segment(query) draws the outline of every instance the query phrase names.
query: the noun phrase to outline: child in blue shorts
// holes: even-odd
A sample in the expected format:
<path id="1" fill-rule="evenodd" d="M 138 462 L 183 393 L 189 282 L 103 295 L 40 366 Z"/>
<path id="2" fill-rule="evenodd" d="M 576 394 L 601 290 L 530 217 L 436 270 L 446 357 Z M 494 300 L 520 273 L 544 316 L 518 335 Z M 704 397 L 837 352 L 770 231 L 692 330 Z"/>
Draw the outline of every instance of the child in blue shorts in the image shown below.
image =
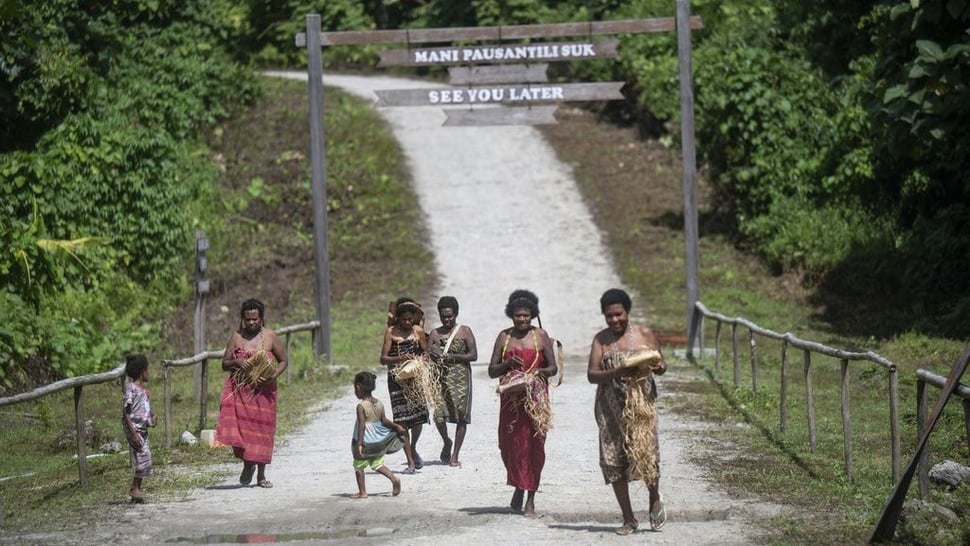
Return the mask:
<path id="1" fill-rule="evenodd" d="M 392 483 L 392 496 L 397 496 L 401 490 L 401 482 L 384 464 L 384 455 L 398 451 L 403 447 L 407 458 L 408 466 L 404 473 L 414 474 L 414 462 L 411 448 L 405 429 L 387 418 L 381 401 L 372 396 L 376 383 L 376 375 L 367 371 L 356 373 L 354 380 L 355 395 L 360 400 L 356 409 L 356 422 L 351 447 L 354 459 L 353 465 L 359 492 L 350 496 L 355 499 L 367 498 L 364 470 L 369 467 L 388 478 Z"/>

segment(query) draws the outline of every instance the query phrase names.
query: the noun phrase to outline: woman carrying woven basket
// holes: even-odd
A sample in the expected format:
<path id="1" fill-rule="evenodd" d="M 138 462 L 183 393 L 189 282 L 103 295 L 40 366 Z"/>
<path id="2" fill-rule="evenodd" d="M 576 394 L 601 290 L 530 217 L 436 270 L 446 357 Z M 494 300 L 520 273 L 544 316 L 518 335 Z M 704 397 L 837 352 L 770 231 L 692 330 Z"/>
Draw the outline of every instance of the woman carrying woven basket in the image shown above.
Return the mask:
<path id="1" fill-rule="evenodd" d="M 606 483 L 611 484 L 622 513 L 623 525 L 615 531 L 622 536 L 636 531 L 639 523 L 632 512 L 628 481 L 644 480 L 649 494 L 649 518 L 652 530 L 659 530 L 666 522 L 666 514 L 659 492 L 659 455 L 655 403 L 657 392 L 654 376 L 666 372 L 666 364 L 659 350 L 658 340 L 650 328 L 628 322 L 632 302 L 630 296 L 623 290 L 614 288 L 606 291 L 601 298 L 600 303 L 607 327 L 596 334 L 592 342 L 588 364 L 588 381 L 597 385 L 594 411 L 599 430 L 600 464 Z"/>
<path id="2" fill-rule="evenodd" d="M 498 444 L 507 474 L 507 484 L 515 488 L 510 504 L 511 509 L 528 517 L 535 517 L 534 495 L 538 489 L 545 458 L 545 439 L 552 419 L 548 390 L 548 378 L 558 372 L 551 339 L 541 327 L 534 327 L 531 322 L 539 316 L 538 299 L 532 291 L 516 290 L 510 296 L 504 312 L 513 322 L 513 326 L 499 333 L 495 341 L 488 371 L 490 378 L 500 378 L 500 406 L 498 433 Z M 513 382 L 520 387 L 512 387 Z"/>
<path id="3" fill-rule="evenodd" d="M 427 338 L 420 323 L 423 318 L 423 310 L 412 298 L 401 297 L 394 303 L 390 324 L 385 331 L 380 361 L 388 369 L 387 380 L 394 423 L 401 425 L 407 432 L 406 436 L 411 446 L 416 469 L 421 469 L 424 463 L 417 451 L 417 444 L 424 424 L 430 422 L 427 404 L 417 396 L 408 397 L 398 373 L 406 365 L 421 365 L 427 352 Z"/>
<path id="4" fill-rule="evenodd" d="M 248 299 L 241 306 L 241 326 L 229 339 L 222 363 L 222 370 L 229 372 L 222 393 L 216 435 L 216 440 L 233 448 L 234 455 L 243 461 L 243 467 L 239 480 L 242 485 L 250 485 L 255 472 L 258 487 L 269 488 L 273 485 L 265 476 L 265 466 L 271 463 L 275 438 L 277 406 L 277 377 L 287 369 L 287 359 L 284 347 L 278 335 L 272 330 L 263 326 L 265 307 L 258 299 Z"/>

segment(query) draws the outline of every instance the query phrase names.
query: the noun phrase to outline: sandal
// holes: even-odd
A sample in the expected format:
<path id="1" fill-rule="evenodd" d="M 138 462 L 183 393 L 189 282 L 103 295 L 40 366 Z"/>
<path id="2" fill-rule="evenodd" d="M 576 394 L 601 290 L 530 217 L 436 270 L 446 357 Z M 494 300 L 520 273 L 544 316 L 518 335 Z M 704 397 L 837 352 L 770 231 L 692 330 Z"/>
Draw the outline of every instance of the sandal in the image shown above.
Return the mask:
<path id="1" fill-rule="evenodd" d="M 652 530 L 658 531 L 665 525 L 667 517 L 664 504 L 660 499 L 660 507 L 659 511 L 655 512 L 649 512 L 649 518 Z"/>
<path id="2" fill-rule="evenodd" d="M 638 527 L 639 522 L 635 519 L 631 521 L 626 522 L 625 521 L 621 527 L 616 529 L 615 532 L 617 535 L 626 536 L 632 534 Z"/>
<path id="3" fill-rule="evenodd" d="M 273 486 L 272 482 L 268 480 L 264 479 L 257 481 L 257 486 L 263 488 L 272 488 Z"/>

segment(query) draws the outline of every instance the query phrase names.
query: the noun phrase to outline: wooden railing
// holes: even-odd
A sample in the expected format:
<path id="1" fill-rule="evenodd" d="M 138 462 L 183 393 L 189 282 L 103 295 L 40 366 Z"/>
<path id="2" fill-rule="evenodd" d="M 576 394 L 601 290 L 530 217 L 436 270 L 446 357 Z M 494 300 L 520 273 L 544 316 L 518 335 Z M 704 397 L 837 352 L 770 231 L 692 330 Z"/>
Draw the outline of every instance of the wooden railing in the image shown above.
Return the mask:
<path id="1" fill-rule="evenodd" d="M 119 379 L 122 392 L 124 388 L 125 364 L 123 363 L 109 371 L 65 379 L 22 393 L 7 397 L 0 397 L 0 407 L 36 400 L 49 395 L 69 389 L 74 389 L 75 424 L 77 439 L 77 455 L 80 485 L 85 486 L 89 483 L 87 467 L 85 420 L 83 404 L 84 400 L 83 386 L 100 384 Z M 165 379 L 164 396 L 164 419 L 166 431 L 166 441 L 168 446 L 172 446 L 170 425 L 172 416 L 171 401 L 171 389 L 170 368 L 203 363 L 203 377 L 205 377 L 206 360 L 216 358 L 221 359 L 224 351 L 209 351 L 182 360 L 162 360 Z M 320 324 L 318 320 L 306 323 L 286 326 L 275 331 L 284 337 L 285 349 L 289 354 L 291 337 L 294 332 L 311 331 L 311 343 L 315 343 Z M 206 381 L 203 380 L 203 389 L 201 397 L 200 426 L 204 428 L 207 409 L 205 386 Z M 285 380 L 289 380 L 289 367 Z"/>
<path id="2" fill-rule="evenodd" d="M 738 326 L 747 327 L 752 386 L 756 393 L 760 386 L 760 373 L 757 349 L 757 336 L 773 339 L 781 342 L 779 425 L 781 433 L 786 430 L 787 420 L 789 347 L 803 350 L 803 372 L 805 381 L 809 442 L 811 451 L 815 452 L 817 441 L 815 410 L 815 393 L 812 381 L 812 354 L 819 354 L 839 359 L 841 370 L 841 407 L 844 453 L 844 468 L 847 479 L 851 480 L 853 475 L 853 462 L 848 375 L 849 361 L 869 361 L 888 371 L 888 403 L 890 415 L 890 432 L 893 485 L 899 481 L 901 471 L 898 378 L 896 365 L 875 352 L 870 351 L 860 352 L 837 349 L 815 342 L 800 339 L 789 332 L 779 333 L 761 327 L 741 317 L 731 318 L 708 310 L 701 302 L 696 302 L 693 320 L 697 332 L 703 332 L 703 319 L 708 318 L 716 321 L 714 340 L 714 369 L 720 371 L 720 337 L 723 323 L 731 326 L 731 350 L 734 385 L 739 387 L 741 374 L 737 336 Z M 704 354 L 704 337 L 701 333 L 695 341 L 699 351 L 697 355 L 689 354 L 694 359 Z"/>
<path id="3" fill-rule="evenodd" d="M 928 393 L 926 387 L 928 385 L 942 389 L 947 378 L 932 373 L 919 367 L 916 371 L 917 379 L 916 389 L 917 397 L 917 424 L 918 430 L 923 430 L 928 414 Z M 928 500 L 929 492 L 929 444 L 921 453 L 920 458 L 918 477 L 918 486 L 921 499 Z M 965 420 L 966 440 L 970 449 L 970 387 L 960 383 L 953 392 L 953 396 L 961 398 Z"/>

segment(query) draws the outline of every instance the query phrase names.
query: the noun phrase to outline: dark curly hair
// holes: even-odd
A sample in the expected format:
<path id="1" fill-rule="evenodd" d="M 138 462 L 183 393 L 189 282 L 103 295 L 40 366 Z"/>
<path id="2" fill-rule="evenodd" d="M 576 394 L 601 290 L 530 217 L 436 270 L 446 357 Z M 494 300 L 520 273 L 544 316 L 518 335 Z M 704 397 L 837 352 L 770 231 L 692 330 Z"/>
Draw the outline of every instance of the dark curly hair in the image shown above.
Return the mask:
<path id="1" fill-rule="evenodd" d="M 264 314 L 265 308 L 264 304 L 258 299 L 253 298 L 245 300 L 241 306 L 240 317 L 245 319 L 245 313 L 248 311 L 255 310 L 258 312 L 260 319 L 264 319 Z"/>
<path id="2" fill-rule="evenodd" d="M 437 308 L 439 312 L 444 309 L 452 309 L 456 316 L 459 312 L 459 302 L 455 297 L 451 296 L 443 296 L 438 300 L 437 304 Z"/>
<path id="3" fill-rule="evenodd" d="M 505 313 L 508 318 L 512 318 L 516 308 L 528 308 L 535 319 L 539 316 L 538 297 L 530 290 L 519 289 L 512 292 L 508 298 L 508 302 L 505 308 Z"/>
<path id="4" fill-rule="evenodd" d="M 632 300 L 628 293 L 621 289 L 617 288 L 611 288 L 604 292 L 600 299 L 601 312 L 605 314 L 607 308 L 610 306 L 618 303 L 621 304 L 626 312 L 630 311 L 632 307 Z"/>
<path id="5" fill-rule="evenodd" d="M 133 380 L 137 380 L 148 366 L 148 361 L 145 355 L 141 354 L 126 355 L 125 372 L 126 376 Z"/>
<path id="6" fill-rule="evenodd" d="M 376 387 L 376 375 L 371 372 L 365 371 L 361 371 L 356 374 L 354 378 L 354 385 L 360 384 L 365 392 L 371 393 Z"/>

